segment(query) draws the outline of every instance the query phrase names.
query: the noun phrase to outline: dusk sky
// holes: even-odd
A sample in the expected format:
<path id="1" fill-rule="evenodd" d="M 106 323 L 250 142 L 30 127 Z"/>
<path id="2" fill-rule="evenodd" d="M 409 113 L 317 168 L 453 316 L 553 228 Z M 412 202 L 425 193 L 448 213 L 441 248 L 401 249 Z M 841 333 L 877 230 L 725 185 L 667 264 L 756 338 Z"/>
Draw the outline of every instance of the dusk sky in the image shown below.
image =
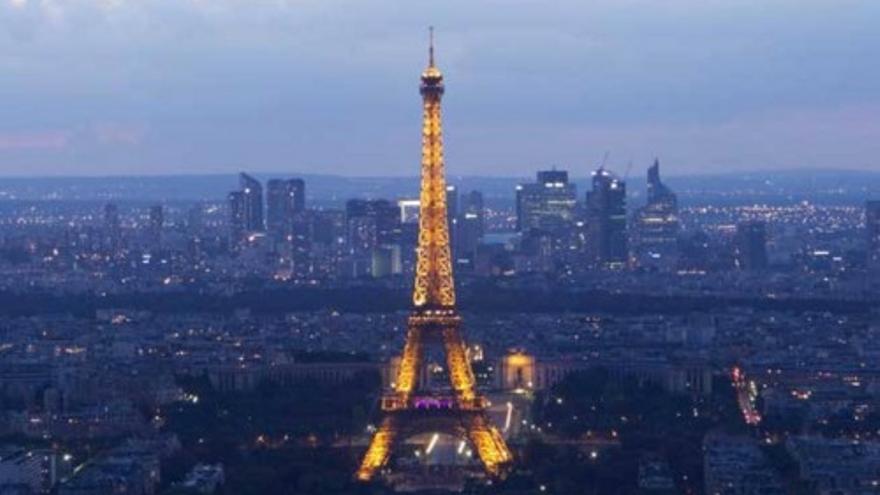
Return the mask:
<path id="1" fill-rule="evenodd" d="M 880 170 L 880 3 L 876 0 L 552 0 L 433 0 L 0 0 L 0 175 L 110 175 L 207 173 L 245 170 L 283 174 L 410 175 L 418 174 L 420 118 L 419 75 L 426 62 L 427 25 L 436 25 L 438 63 L 448 83 L 444 107 L 448 170 L 453 174 L 521 176 L 554 164 L 582 177 L 609 152 L 611 168 L 643 167 L 659 155 L 668 174 L 802 168 Z"/>

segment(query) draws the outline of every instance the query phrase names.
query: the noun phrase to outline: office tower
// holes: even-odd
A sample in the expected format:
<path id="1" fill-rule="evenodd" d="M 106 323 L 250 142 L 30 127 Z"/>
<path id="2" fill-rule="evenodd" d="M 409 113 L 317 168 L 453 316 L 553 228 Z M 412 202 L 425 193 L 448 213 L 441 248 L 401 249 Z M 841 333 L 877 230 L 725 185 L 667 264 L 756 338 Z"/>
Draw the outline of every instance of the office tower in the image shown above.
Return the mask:
<path id="1" fill-rule="evenodd" d="M 352 199 L 346 202 L 346 217 L 349 246 L 353 254 L 363 254 L 381 245 L 389 245 L 398 242 L 400 231 L 400 216 L 399 209 L 390 201 L 381 199 L 377 200 Z"/>
<path id="2" fill-rule="evenodd" d="M 424 102 L 422 169 L 419 248 L 413 295 L 413 309 L 408 321 L 408 332 L 392 392 L 382 398 L 383 418 L 370 444 L 357 473 L 358 480 L 369 481 L 388 463 L 393 451 L 404 446 L 405 440 L 419 433 L 442 432 L 455 435 L 464 435 L 469 439 L 489 476 L 501 476 L 513 459 L 503 438 L 487 414 L 487 400 L 477 393 L 475 379 L 460 331 L 461 319 L 457 312 L 449 241 L 440 110 L 440 100 L 444 89 L 442 75 L 434 64 L 432 46 L 429 65 L 422 76 L 421 92 Z M 428 355 L 426 348 L 440 344 L 445 355 L 449 379 L 447 388 L 436 390 L 419 378 Z"/>
<path id="3" fill-rule="evenodd" d="M 164 224 L 164 211 L 162 205 L 156 205 L 151 207 L 149 211 L 148 234 L 151 242 L 157 247 L 161 242 L 162 231 Z"/>
<path id="4" fill-rule="evenodd" d="M 402 266 L 401 249 L 399 245 L 393 245 L 389 246 L 382 246 L 372 250 L 371 276 L 375 278 L 381 278 L 394 275 L 398 275 L 402 273 Z"/>
<path id="5" fill-rule="evenodd" d="M 346 251 L 346 222 L 344 210 L 331 209 L 333 210 L 308 210 L 306 217 L 310 219 L 311 242 L 309 255 L 314 273 L 319 276 L 332 278 L 338 275 L 341 261 Z"/>
<path id="6" fill-rule="evenodd" d="M 418 224 L 420 201 L 417 199 L 402 199 L 397 202 L 400 213 L 400 220 L 402 224 Z"/>
<path id="7" fill-rule="evenodd" d="M 400 210 L 400 231 L 399 244 L 401 248 L 402 258 L 402 263 L 408 268 L 414 266 L 415 256 L 415 248 L 417 244 L 418 236 L 420 199 L 402 199 L 398 201 L 398 206 Z"/>
<path id="8" fill-rule="evenodd" d="M 456 186 L 452 185 L 446 185 L 447 221 L 449 228 L 450 245 L 453 251 L 453 257 L 455 254 L 456 241 L 457 233 L 457 218 L 459 210 L 459 194 Z"/>
<path id="9" fill-rule="evenodd" d="M 312 227 L 313 234 L 312 239 L 314 243 L 324 246 L 344 246 L 346 239 L 345 212 L 341 210 L 314 210 L 312 213 L 313 222 Z"/>
<path id="10" fill-rule="evenodd" d="M 241 173 L 239 177 L 240 186 L 240 190 L 242 194 L 244 227 L 247 232 L 260 232 L 264 231 L 263 213 L 263 188 L 259 181 L 247 174 Z"/>
<path id="11" fill-rule="evenodd" d="M 766 223 L 758 221 L 739 222 L 736 229 L 735 250 L 735 262 L 737 267 L 742 270 L 752 271 L 766 269 L 768 264 L 766 231 Z"/>
<path id="12" fill-rule="evenodd" d="M 230 240 L 233 244 L 241 241 L 245 238 L 247 233 L 245 215 L 245 196 L 243 192 L 239 191 L 233 191 L 228 194 L 229 220 Z"/>
<path id="13" fill-rule="evenodd" d="M 447 214 L 447 220 L 451 225 L 453 219 L 457 217 L 459 210 L 459 194 L 456 186 L 452 185 L 447 185 L 446 190 Z"/>
<path id="14" fill-rule="evenodd" d="M 880 270 L 880 201 L 875 201 L 866 202 L 866 226 L 867 238 L 868 268 L 872 270 Z"/>
<path id="15" fill-rule="evenodd" d="M 267 182 L 267 231 L 276 240 L 281 240 L 290 236 L 293 223 L 295 216 L 305 211 L 305 185 L 303 179 L 272 179 Z"/>
<path id="16" fill-rule="evenodd" d="M 587 244 L 588 256 L 599 266 L 618 268 L 625 266 L 628 259 L 628 250 L 626 213 L 626 186 L 625 182 L 609 171 L 601 167 L 592 174 L 592 190 L 587 193 L 586 200 Z"/>
<path id="17" fill-rule="evenodd" d="M 264 228 L 263 217 L 263 194 L 262 187 L 259 181 L 247 174 L 241 173 L 239 177 L 239 190 L 230 192 L 228 196 L 228 203 L 230 215 L 230 238 L 233 243 L 237 243 L 247 239 L 253 233 L 262 232 Z"/>
<path id="18" fill-rule="evenodd" d="M 478 191 L 471 191 L 461 197 L 461 211 L 457 218 L 456 224 L 455 251 L 457 260 L 472 262 L 478 247 L 482 241 L 485 233 L 485 213 L 483 195 Z"/>
<path id="19" fill-rule="evenodd" d="M 569 182 L 567 171 L 551 170 L 537 172 L 537 182 L 517 185 L 516 193 L 517 229 L 522 232 L 532 229 L 538 229 L 550 231 L 558 231 L 567 227 L 573 221 L 576 202 L 576 185 Z"/>
<path id="20" fill-rule="evenodd" d="M 659 161 L 655 160 L 654 164 L 648 168 L 647 177 L 647 204 L 636 212 L 633 238 L 634 242 L 634 252 L 636 260 L 641 267 L 666 270 L 675 268 L 678 257 L 678 236 L 680 228 L 678 213 L 677 196 L 661 181 Z"/>
<path id="21" fill-rule="evenodd" d="M 358 216 L 354 217 L 347 217 L 346 223 L 347 227 L 347 243 L 351 255 L 364 255 L 370 252 L 379 245 L 377 238 L 378 238 L 376 220 L 374 217 L 364 216 Z"/>
<path id="22" fill-rule="evenodd" d="M 660 168 L 659 159 L 655 159 L 653 165 L 648 169 L 647 176 L 647 190 L 648 204 L 655 204 L 659 203 L 668 204 L 670 208 L 677 208 L 677 196 L 661 181 L 660 174 Z"/>

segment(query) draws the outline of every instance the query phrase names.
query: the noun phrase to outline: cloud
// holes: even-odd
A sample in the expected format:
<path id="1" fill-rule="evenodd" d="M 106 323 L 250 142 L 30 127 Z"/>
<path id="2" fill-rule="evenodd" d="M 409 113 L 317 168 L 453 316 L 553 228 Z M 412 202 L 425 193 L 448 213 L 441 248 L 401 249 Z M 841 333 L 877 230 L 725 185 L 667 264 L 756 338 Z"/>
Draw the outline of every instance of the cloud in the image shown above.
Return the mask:
<path id="1" fill-rule="evenodd" d="M 28 149 L 57 150 L 69 146 L 71 133 L 66 131 L 42 131 L 40 132 L 0 132 L 0 151 L 5 150 L 23 150 Z"/>
<path id="2" fill-rule="evenodd" d="M 103 145 L 111 145 L 115 144 L 126 145 L 137 145 L 141 143 L 146 134 L 146 128 L 141 125 L 130 125 L 115 123 L 102 123 L 94 126 L 94 134 L 98 142 Z"/>
<path id="3" fill-rule="evenodd" d="M 438 59 L 449 83 L 444 106 L 450 150 L 457 172 L 503 174 L 509 170 L 526 171 L 548 162 L 570 167 L 609 149 L 614 157 L 662 152 L 698 171 L 713 163 L 781 167 L 800 162 L 827 160 L 829 165 L 874 166 L 875 139 L 861 130 L 876 128 L 878 117 L 867 112 L 850 121 L 861 110 L 880 106 L 880 37 L 876 28 L 880 3 L 873 0 L 667 0 L 557 0 L 552 7 L 534 0 L 451 0 L 433 3 L 381 0 L 0 0 L 0 101 L 4 101 L 2 129 L 19 136 L 33 129 L 76 129 L 65 138 L 67 149 L 31 147 L 48 169 L 64 165 L 90 173 L 114 172 L 113 167 L 198 171 L 237 167 L 313 171 L 334 167 L 346 173 L 407 173 L 416 158 L 419 111 L 417 77 L 425 61 L 425 26 L 437 25 Z M 0 173 L 20 156 L 0 152 Z M 826 118 L 837 125 L 820 130 L 818 126 Z"/>

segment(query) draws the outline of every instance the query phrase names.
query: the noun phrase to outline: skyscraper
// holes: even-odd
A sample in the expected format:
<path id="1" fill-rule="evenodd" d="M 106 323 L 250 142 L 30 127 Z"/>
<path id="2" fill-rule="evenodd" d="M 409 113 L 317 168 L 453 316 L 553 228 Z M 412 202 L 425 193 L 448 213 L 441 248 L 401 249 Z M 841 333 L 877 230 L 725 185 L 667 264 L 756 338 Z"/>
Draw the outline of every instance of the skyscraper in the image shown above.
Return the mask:
<path id="1" fill-rule="evenodd" d="M 677 196 L 661 181 L 660 174 L 659 160 L 655 160 L 654 164 L 648 168 L 647 177 L 647 204 L 638 210 L 635 216 L 634 243 L 634 253 L 639 266 L 660 269 L 671 269 L 675 267 L 678 256 L 678 235 L 680 227 L 678 215 Z"/>
<path id="2" fill-rule="evenodd" d="M 420 201 L 417 199 L 402 199 L 398 201 L 398 206 L 400 210 L 400 219 L 403 224 L 418 224 L 418 218 L 420 205 Z"/>
<path id="3" fill-rule="evenodd" d="M 484 201 L 482 193 L 478 191 L 471 191 L 461 197 L 461 211 L 456 220 L 455 253 L 458 261 L 472 262 L 478 246 L 482 242 L 485 232 L 485 216 Z"/>
<path id="4" fill-rule="evenodd" d="M 737 267 L 742 270 L 751 271 L 766 269 L 768 264 L 766 231 L 766 223 L 759 221 L 740 222 L 737 226 L 735 244 L 735 262 Z"/>
<path id="5" fill-rule="evenodd" d="M 569 182 L 567 171 L 555 170 L 538 171 L 536 182 L 532 183 L 520 184 L 516 190 L 517 226 L 518 231 L 527 231 L 531 229 L 539 229 L 551 231 L 563 229 L 573 220 L 576 201 L 576 185 Z"/>
<path id="6" fill-rule="evenodd" d="M 345 217 L 348 230 L 348 236 L 349 246 L 354 254 L 365 253 L 381 245 L 388 245 L 393 244 L 397 241 L 400 234 L 400 209 L 391 202 L 384 199 L 350 199 L 345 204 Z"/>
<path id="7" fill-rule="evenodd" d="M 345 270 L 352 276 L 375 275 L 374 268 L 378 265 L 372 262 L 377 250 L 382 250 L 386 255 L 390 247 L 399 246 L 401 234 L 401 218 L 399 208 L 390 201 L 381 199 L 377 200 L 351 199 L 346 204 L 346 216 L 347 242 L 351 269 Z M 401 252 L 400 248 L 390 251 L 399 259 Z M 400 266 L 399 260 L 395 260 L 393 265 Z"/>
<path id="8" fill-rule="evenodd" d="M 457 187 L 454 185 L 447 185 L 446 190 L 447 212 L 447 220 L 451 223 L 454 218 L 458 215 L 459 209 L 459 195 Z"/>
<path id="9" fill-rule="evenodd" d="M 230 241 L 233 243 L 237 243 L 243 240 L 246 234 L 245 207 L 245 197 L 243 192 L 239 191 L 233 191 L 228 194 L 227 199 L 229 211 L 229 219 Z"/>
<path id="10" fill-rule="evenodd" d="M 452 248 L 454 257 L 455 253 L 457 230 L 456 226 L 459 207 L 459 195 L 457 187 L 453 185 L 446 185 L 447 220 L 449 227 L 450 244 Z"/>
<path id="11" fill-rule="evenodd" d="M 626 185 L 624 181 L 601 166 L 592 176 L 592 190 L 588 192 L 586 197 L 587 233 L 587 249 L 589 258 L 596 264 L 607 267 L 622 267 L 627 263 L 628 255 L 626 196 Z"/>
<path id="12" fill-rule="evenodd" d="M 263 190 L 262 186 L 258 180 L 247 174 L 241 172 L 239 179 L 243 202 L 243 209 L 244 227 L 247 232 L 260 232 L 264 231 L 263 203 Z"/>
<path id="13" fill-rule="evenodd" d="M 345 212 L 341 210 L 312 210 L 310 215 L 311 219 L 311 248 L 309 254 L 312 260 L 316 275 L 335 277 L 340 267 L 340 260 L 344 257 L 346 244 L 346 231 Z"/>
<path id="14" fill-rule="evenodd" d="M 874 201 L 866 202 L 866 224 L 867 242 L 868 264 L 869 269 L 874 270 L 880 270 L 880 201 Z"/>
<path id="15" fill-rule="evenodd" d="M 313 231 L 313 242 L 320 245 L 329 247 L 345 245 L 345 213 L 340 210 L 321 210 L 314 212 Z"/>
<path id="16" fill-rule="evenodd" d="M 239 173 L 239 190 L 230 192 L 228 196 L 228 201 L 230 217 L 230 238 L 232 242 L 237 243 L 246 239 L 252 233 L 264 231 L 263 214 L 263 193 L 262 186 L 259 181 L 247 174 Z"/>
<path id="17" fill-rule="evenodd" d="M 302 213 L 305 209 L 305 185 L 303 179 L 272 179 L 267 182 L 267 231 L 276 241 L 290 236 L 295 216 Z"/>

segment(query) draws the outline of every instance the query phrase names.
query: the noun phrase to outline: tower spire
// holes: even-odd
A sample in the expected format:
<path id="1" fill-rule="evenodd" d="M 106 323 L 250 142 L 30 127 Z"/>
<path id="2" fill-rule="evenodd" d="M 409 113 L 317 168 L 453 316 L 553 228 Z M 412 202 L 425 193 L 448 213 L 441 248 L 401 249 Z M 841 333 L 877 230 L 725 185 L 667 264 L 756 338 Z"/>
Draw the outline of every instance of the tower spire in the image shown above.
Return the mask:
<path id="1" fill-rule="evenodd" d="M 429 67 L 435 67 L 434 56 L 434 27 L 429 25 Z"/>

